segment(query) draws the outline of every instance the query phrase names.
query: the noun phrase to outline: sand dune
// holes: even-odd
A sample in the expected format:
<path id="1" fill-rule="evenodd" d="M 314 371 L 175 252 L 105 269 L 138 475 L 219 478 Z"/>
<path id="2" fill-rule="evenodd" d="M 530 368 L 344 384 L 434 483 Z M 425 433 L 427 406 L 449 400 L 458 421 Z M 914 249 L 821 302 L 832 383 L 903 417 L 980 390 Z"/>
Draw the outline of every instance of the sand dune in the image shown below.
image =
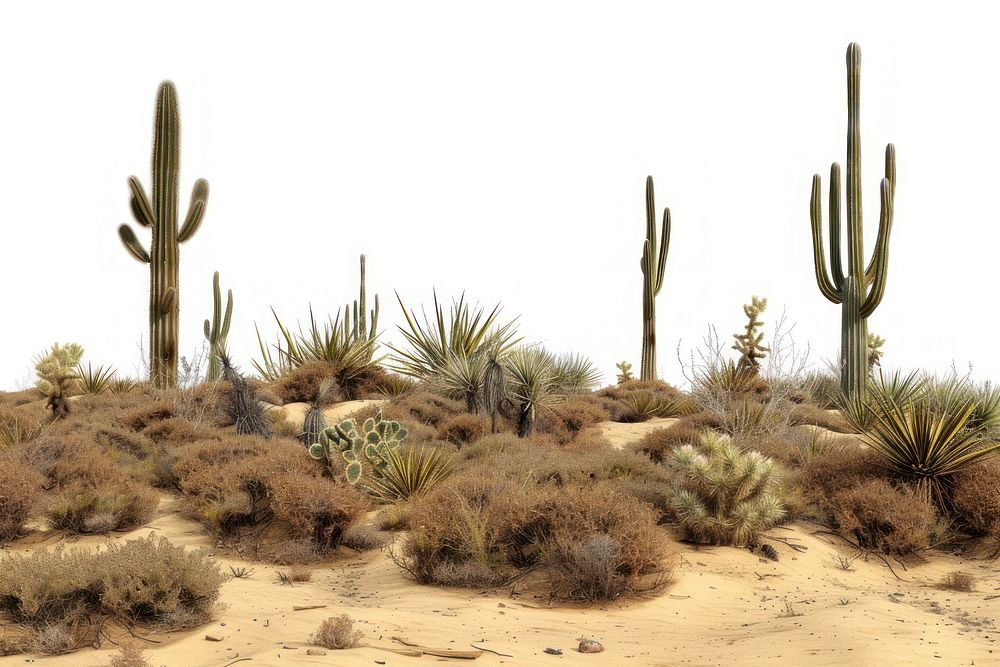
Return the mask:
<path id="1" fill-rule="evenodd" d="M 513 657 L 484 653 L 474 664 L 708 665 L 713 664 L 875 664 L 1000 665 L 996 617 L 1000 611 L 1000 566 L 996 562 L 970 561 L 939 553 L 895 567 L 901 581 L 879 559 L 857 560 L 843 570 L 839 557 L 851 558 L 853 552 L 833 537 L 815 535 L 816 526 L 798 523 L 768 532 L 781 561 L 766 561 L 744 549 L 681 546 L 673 580 L 660 596 L 593 607 L 555 606 L 521 588 L 488 592 L 426 587 L 411 582 L 383 551 L 358 554 L 344 548 L 334 561 L 315 566 L 312 581 L 281 586 L 274 565 L 242 562 L 228 555 L 218 557 L 224 572 L 233 564 L 253 568 L 251 577 L 225 582 L 220 601 L 226 606 L 215 623 L 195 631 L 152 635 L 146 655 L 152 664 L 170 666 L 222 666 L 244 657 L 246 665 L 413 665 L 440 660 L 431 656 L 407 657 L 370 647 L 307 656 L 309 634 L 328 616 L 347 612 L 357 621 L 369 644 L 394 648 L 393 635 L 430 647 L 468 650 L 472 644 Z M 200 525 L 177 514 L 178 497 L 164 495 L 158 517 L 151 524 L 114 540 L 159 533 L 188 548 L 216 548 L 212 539 Z M 33 660 L 48 665 L 96 666 L 109 664 L 113 647 L 107 641 L 100 650 L 86 649 L 70 655 Z M 85 546 L 103 543 L 103 538 L 66 539 L 38 532 L 7 550 L 13 552 L 63 543 Z M 976 577 L 976 590 L 969 594 L 936 588 L 948 573 L 959 569 Z M 620 445 L 650 424 L 600 425 Z M 581 636 L 602 641 L 607 650 L 601 655 L 583 655 L 574 650 Z M 0 665 L 25 664 L 26 656 L 0 657 Z M 543 653 L 546 646 L 564 650 L 561 658 Z M 293 611 L 294 606 L 326 605 L 320 609 Z"/>

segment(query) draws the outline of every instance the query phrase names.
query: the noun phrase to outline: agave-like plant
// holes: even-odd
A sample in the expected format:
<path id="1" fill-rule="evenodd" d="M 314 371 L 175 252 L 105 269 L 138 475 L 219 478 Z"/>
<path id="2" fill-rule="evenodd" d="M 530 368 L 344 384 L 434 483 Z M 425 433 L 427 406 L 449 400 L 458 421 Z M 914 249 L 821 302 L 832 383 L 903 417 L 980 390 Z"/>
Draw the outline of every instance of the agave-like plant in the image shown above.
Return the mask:
<path id="1" fill-rule="evenodd" d="M 869 398 L 871 421 L 861 438 L 880 455 L 883 465 L 896 474 L 912 480 L 920 492 L 933 499 L 942 507 L 947 507 L 948 485 L 953 475 L 972 464 L 994 455 L 1000 447 L 1000 442 L 991 442 L 980 428 L 969 428 L 969 421 L 976 407 L 975 401 L 963 396 L 960 383 L 953 383 L 932 400 L 924 396 L 902 398 L 891 393 L 873 392 Z"/>
<path id="2" fill-rule="evenodd" d="M 436 448 L 410 447 L 403 454 L 397 449 L 388 449 L 384 457 L 384 464 L 366 484 L 369 491 L 378 498 L 387 501 L 405 500 L 428 491 L 450 475 L 453 469 L 451 456 L 447 456 Z"/>
<path id="3" fill-rule="evenodd" d="M 258 342 L 263 360 L 253 362 L 255 369 L 266 381 L 273 381 L 305 363 L 316 361 L 325 362 L 337 369 L 337 381 L 343 386 L 348 385 L 352 379 L 368 368 L 379 363 L 375 356 L 377 345 L 377 334 L 373 331 L 371 335 L 360 336 L 348 326 L 348 318 L 341 319 L 341 310 L 337 310 L 336 315 L 320 326 L 310 305 L 309 314 L 309 327 L 304 331 L 300 323 L 297 332 L 285 326 L 272 308 L 279 331 L 278 341 L 271 346 L 267 346 L 257 329 Z"/>
<path id="4" fill-rule="evenodd" d="M 871 427 L 881 404 L 888 402 L 904 405 L 911 403 L 926 395 L 926 380 L 916 372 L 904 374 L 897 370 L 890 374 L 885 373 L 879 369 L 877 378 L 871 376 L 868 381 L 867 398 L 863 399 L 858 396 L 848 396 L 841 393 L 837 398 L 838 408 L 850 424 L 860 432 L 865 432 Z M 879 397 L 880 401 L 873 401 L 871 397 Z"/>
<path id="5" fill-rule="evenodd" d="M 99 394 L 109 391 L 116 372 L 113 367 L 100 365 L 101 366 L 94 367 L 88 362 L 85 367 L 82 363 L 77 365 L 77 382 L 80 390 L 87 394 Z"/>
<path id="6" fill-rule="evenodd" d="M 600 374 L 587 359 L 579 355 L 571 354 L 557 357 L 540 346 L 523 346 L 514 349 L 504 361 L 508 376 L 507 386 L 509 395 L 517 402 L 517 433 L 519 437 L 526 437 L 531 434 L 537 409 L 557 401 L 567 394 L 586 390 L 593 387 L 600 378 Z"/>
<path id="7" fill-rule="evenodd" d="M 484 378 L 491 356 L 501 357 L 521 340 L 517 338 L 516 319 L 505 323 L 499 323 L 501 307 L 498 303 L 488 314 L 483 307 L 466 303 L 464 294 L 453 303 L 448 317 L 434 292 L 434 322 L 424 312 L 422 321 L 413 310 L 407 309 L 397 292 L 397 297 L 407 325 L 398 327 L 409 347 L 403 348 L 388 344 L 394 354 L 389 365 L 395 371 L 425 382 L 432 388 L 457 400 L 464 400 L 470 412 L 477 412 Z"/>

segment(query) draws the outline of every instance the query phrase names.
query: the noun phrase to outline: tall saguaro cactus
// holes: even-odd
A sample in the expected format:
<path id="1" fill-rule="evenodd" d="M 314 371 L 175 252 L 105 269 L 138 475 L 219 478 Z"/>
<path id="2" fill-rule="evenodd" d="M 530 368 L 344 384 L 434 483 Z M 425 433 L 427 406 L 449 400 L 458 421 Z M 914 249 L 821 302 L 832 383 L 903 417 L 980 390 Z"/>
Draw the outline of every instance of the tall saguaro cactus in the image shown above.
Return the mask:
<path id="1" fill-rule="evenodd" d="M 646 182 L 646 213 L 647 223 L 646 238 L 640 263 L 643 276 L 643 309 L 642 352 L 640 372 L 640 380 L 656 380 L 656 333 L 655 298 L 662 288 L 666 259 L 668 254 L 671 225 L 669 208 L 664 207 L 659 242 L 657 244 L 656 215 L 654 197 L 654 188 L 652 176 L 648 176 Z"/>
<path id="2" fill-rule="evenodd" d="M 831 167 L 829 196 L 830 258 L 831 272 L 827 271 L 822 234 L 821 178 L 819 174 L 813 176 L 810 206 L 815 272 L 820 291 L 829 301 L 842 306 L 841 377 L 842 391 L 853 400 L 861 400 L 865 397 L 868 372 L 868 344 L 867 319 L 878 307 L 883 297 L 886 284 L 889 239 L 892 225 L 895 184 L 895 149 L 891 143 L 886 146 L 884 177 L 881 181 L 881 204 L 878 234 L 870 262 L 865 267 L 864 254 L 861 185 L 861 148 L 859 118 L 860 46 L 853 42 L 847 49 L 848 110 L 846 215 L 847 219 L 847 269 L 845 273 L 841 256 L 840 205 L 840 166 L 836 162 Z"/>
<path id="3" fill-rule="evenodd" d="M 211 381 L 220 379 L 222 372 L 221 357 L 226 351 L 226 343 L 230 327 L 233 307 L 233 297 L 232 290 L 227 290 L 227 301 L 224 316 L 222 312 L 220 283 L 218 270 L 213 275 L 213 314 L 211 322 L 207 319 L 204 320 L 204 335 L 210 346 L 207 379 Z"/>
<path id="4" fill-rule="evenodd" d="M 208 182 L 201 178 L 195 182 L 188 211 L 183 223 L 178 231 L 178 192 L 180 129 L 176 90 L 172 82 L 165 81 L 159 87 L 156 108 L 152 163 L 152 201 L 148 198 L 138 179 L 132 175 L 128 181 L 131 193 L 130 207 L 137 224 L 151 229 L 151 242 L 149 252 L 143 247 L 130 227 L 124 224 L 119 227 L 119 236 L 127 251 L 138 261 L 149 264 L 151 277 L 149 315 L 150 337 L 150 378 L 154 386 L 162 389 L 176 386 L 177 374 L 179 302 L 179 244 L 192 238 L 202 222 L 208 195 Z"/>

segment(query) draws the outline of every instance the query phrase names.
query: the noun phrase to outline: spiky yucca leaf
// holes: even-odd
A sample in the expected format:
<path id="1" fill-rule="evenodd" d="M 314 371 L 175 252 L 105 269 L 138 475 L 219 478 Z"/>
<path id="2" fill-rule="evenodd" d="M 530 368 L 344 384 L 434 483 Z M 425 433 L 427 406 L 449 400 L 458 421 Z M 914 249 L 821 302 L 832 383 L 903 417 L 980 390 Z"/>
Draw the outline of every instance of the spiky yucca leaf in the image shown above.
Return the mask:
<path id="1" fill-rule="evenodd" d="M 674 450 L 669 461 L 679 475 L 671 505 L 682 528 L 690 539 L 701 543 L 746 545 L 754 543 L 759 533 L 769 528 L 786 515 L 780 496 L 777 470 L 773 462 L 756 451 L 741 452 L 727 436 L 708 431 L 703 435 L 698 447 L 686 445 Z"/>
<path id="2" fill-rule="evenodd" d="M 139 385 L 139 381 L 133 378 L 125 376 L 118 376 L 116 375 L 110 379 L 108 389 L 114 394 L 121 394 L 128 393 Z"/>
<path id="3" fill-rule="evenodd" d="M 94 367 L 89 363 L 85 366 L 78 364 L 76 372 L 78 376 L 78 385 L 83 392 L 87 394 L 99 394 L 111 390 L 111 384 L 116 373 L 115 369 L 110 366 L 100 366 Z"/>
<path id="4" fill-rule="evenodd" d="M 388 450 L 385 457 L 385 465 L 369 480 L 365 484 L 372 494 L 385 501 L 405 500 L 428 491 L 450 475 L 452 471 L 452 457 L 444 454 L 436 448 L 411 447 L 404 454 L 395 449 Z"/>
<path id="5" fill-rule="evenodd" d="M 869 378 L 867 386 L 867 397 L 849 396 L 842 393 L 837 397 L 837 407 L 852 426 L 860 432 L 866 431 L 875 419 L 875 413 L 878 404 L 874 402 L 873 397 L 903 405 L 912 402 L 926 393 L 926 381 L 916 372 L 904 374 L 898 370 L 888 374 L 879 369 L 878 376 Z"/>

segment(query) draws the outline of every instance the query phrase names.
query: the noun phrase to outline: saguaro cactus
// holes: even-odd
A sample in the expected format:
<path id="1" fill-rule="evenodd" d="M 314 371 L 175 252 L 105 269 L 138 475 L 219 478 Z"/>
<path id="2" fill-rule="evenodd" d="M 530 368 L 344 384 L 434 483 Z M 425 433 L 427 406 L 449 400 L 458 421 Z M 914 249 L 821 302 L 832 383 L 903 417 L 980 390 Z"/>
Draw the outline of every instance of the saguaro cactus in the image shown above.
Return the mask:
<path id="1" fill-rule="evenodd" d="M 366 271 L 365 256 L 363 253 L 360 257 L 360 282 L 359 299 L 353 302 L 353 309 L 349 304 L 345 309 L 345 314 L 343 326 L 345 334 L 355 340 L 365 339 L 372 340 L 377 337 L 377 328 L 379 313 L 379 299 L 376 293 L 374 307 L 370 314 L 370 330 L 366 318 Z M 353 323 L 349 324 L 351 314 L 353 318 Z"/>
<path id="2" fill-rule="evenodd" d="M 654 197 L 654 188 L 652 176 L 648 176 L 646 182 L 646 208 L 647 228 L 642 257 L 640 263 L 643 276 L 643 309 L 642 352 L 640 372 L 640 380 L 656 380 L 656 336 L 655 299 L 662 287 L 666 259 L 668 254 L 671 223 L 669 208 L 664 208 L 659 243 L 657 245 L 656 216 Z"/>
<path id="3" fill-rule="evenodd" d="M 226 350 L 226 343 L 230 327 L 233 305 L 233 297 L 232 290 L 227 290 L 227 300 L 224 317 L 222 313 L 221 300 L 221 292 L 219 280 L 219 272 L 215 271 L 213 278 L 213 314 L 211 323 L 208 319 L 204 320 L 204 335 L 210 346 L 209 354 L 210 354 L 207 379 L 211 381 L 218 380 L 221 376 L 222 370 L 220 357 Z"/>
<path id="4" fill-rule="evenodd" d="M 131 193 L 130 206 L 134 218 L 141 226 L 150 228 L 152 236 L 149 252 L 143 247 L 130 227 L 126 225 L 119 226 L 119 236 L 127 251 L 137 260 L 150 265 L 150 296 L 149 315 L 150 337 L 150 379 L 157 388 L 175 387 L 177 375 L 179 301 L 179 245 L 192 237 L 202 222 L 208 195 L 208 182 L 201 178 L 195 182 L 186 218 L 178 231 L 178 190 L 180 129 L 176 91 L 171 81 L 164 81 L 159 88 L 156 109 L 152 162 L 152 201 L 148 198 L 138 179 L 132 175 L 128 181 Z"/>
<path id="5" fill-rule="evenodd" d="M 840 365 L 842 390 L 849 399 L 864 400 L 868 373 L 868 346 L 867 319 L 875 310 L 883 298 L 886 282 L 889 238 L 892 225 L 895 184 L 895 148 L 890 142 L 885 148 L 885 175 L 881 182 L 881 209 L 878 233 L 872 257 L 868 265 L 864 265 L 861 183 L 861 148 L 859 118 L 860 50 L 858 44 L 852 43 L 847 50 L 848 112 L 847 169 L 847 270 L 845 274 L 841 255 L 840 207 L 840 166 L 836 162 L 831 166 L 829 199 L 830 213 L 830 262 L 832 275 L 827 271 L 822 234 L 821 178 L 819 174 L 813 176 L 810 206 L 815 272 L 820 291 L 829 301 L 842 306 L 842 333 Z"/>

